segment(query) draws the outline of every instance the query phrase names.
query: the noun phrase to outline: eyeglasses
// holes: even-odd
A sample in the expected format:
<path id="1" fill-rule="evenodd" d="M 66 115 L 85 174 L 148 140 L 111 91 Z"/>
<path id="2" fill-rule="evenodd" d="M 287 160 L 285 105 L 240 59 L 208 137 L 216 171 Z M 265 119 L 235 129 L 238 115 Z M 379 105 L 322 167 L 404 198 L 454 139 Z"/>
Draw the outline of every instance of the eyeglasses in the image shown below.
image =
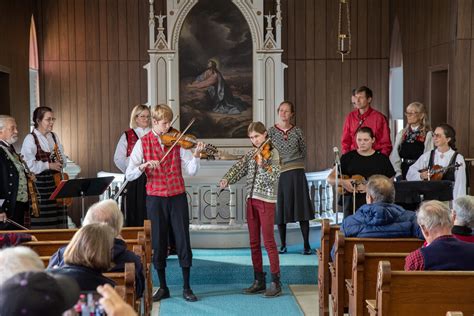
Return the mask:
<path id="1" fill-rule="evenodd" d="M 407 116 L 411 116 L 421 113 L 419 112 L 405 112 L 405 115 Z"/>
<path id="2" fill-rule="evenodd" d="M 440 138 L 444 136 L 445 135 L 441 134 L 434 133 L 433 136 L 435 138 Z"/>
<path id="3" fill-rule="evenodd" d="M 150 119 L 151 116 L 149 115 L 137 115 L 138 118 L 143 119 Z"/>
<path id="4" fill-rule="evenodd" d="M 47 118 L 49 119 L 44 119 L 44 121 L 51 122 L 55 122 L 56 120 L 56 118 Z"/>

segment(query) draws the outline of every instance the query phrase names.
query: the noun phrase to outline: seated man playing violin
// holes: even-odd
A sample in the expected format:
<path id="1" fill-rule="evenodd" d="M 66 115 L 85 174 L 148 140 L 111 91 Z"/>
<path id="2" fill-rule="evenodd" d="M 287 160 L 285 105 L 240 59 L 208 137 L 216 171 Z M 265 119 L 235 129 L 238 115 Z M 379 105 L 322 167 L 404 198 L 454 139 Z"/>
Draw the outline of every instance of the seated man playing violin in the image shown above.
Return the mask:
<path id="1" fill-rule="evenodd" d="M 456 151 L 455 142 L 456 142 L 455 131 L 449 124 L 441 124 L 436 128 L 433 136 L 435 149 L 422 155 L 409 169 L 406 177 L 408 181 L 431 180 L 448 180 L 454 182 L 453 199 L 466 195 L 466 173 L 464 157 Z"/>
<path id="2" fill-rule="evenodd" d="M 394 169 L 388 157 L 373 149 L 375 138 L 372 130 L 368 127 L 362 127 L 357 131 L 356 138 L 358 149 L 349 152 L 341 156 L 341 174 L 347 179 L 339 179 L 339 183 L 342 187 L 343 191 L 343 195 L 339 203 L 340 206 L 344 198 L 344 218 L 354 213 L 358 208 L 366 203 L 365 195 L 366 191 L 366 179 L 373 175 L 383 175 L 389 178 L 393 178 L 395 174 Z M 336 181 L 336 171 L 334 167 L 327 180 L 331 185 L 335 185 Z"/>

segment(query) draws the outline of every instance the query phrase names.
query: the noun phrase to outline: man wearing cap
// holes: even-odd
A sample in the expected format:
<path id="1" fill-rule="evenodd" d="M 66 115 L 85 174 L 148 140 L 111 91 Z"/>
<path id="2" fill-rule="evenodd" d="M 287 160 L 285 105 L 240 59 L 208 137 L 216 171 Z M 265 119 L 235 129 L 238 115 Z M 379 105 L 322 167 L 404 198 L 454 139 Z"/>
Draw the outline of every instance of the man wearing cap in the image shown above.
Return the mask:
<path id="1" fill-rule="evenodd" d="M 0 315 L 17 315 L 42 316 L 46 315 L 53 316 L 60 316 L 64 312 L 73 307 L 78 300 L 80 291 L 79 287 L 75 281 L 69 277 L 57 275 L 53 275 L 43 272 L 22 272 L 7 280 L 0 288 Z"/>
<path id="2" fill-rule="evenodd" d="M 5 115 L 0 115 L 0 230 L 19 229 L 6 222 L 10 219 L 23 226 L 25 216 L 28 216 L 28 203 L 27 180 L 24 168 L 13 146 L 18 139 L 18 132 L 16 123 L 13 117 Z"/>

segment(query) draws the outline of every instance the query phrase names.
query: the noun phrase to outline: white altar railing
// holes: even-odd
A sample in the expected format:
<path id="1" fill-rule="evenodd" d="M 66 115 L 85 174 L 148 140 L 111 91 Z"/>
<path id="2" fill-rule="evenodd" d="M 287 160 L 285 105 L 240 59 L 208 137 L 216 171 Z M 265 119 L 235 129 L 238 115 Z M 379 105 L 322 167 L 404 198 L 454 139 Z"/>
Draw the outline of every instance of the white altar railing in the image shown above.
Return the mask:
<path id="1" fill-rule="evenodd" d="M 246 223 L 245 200 L 245 179 L 244 179 L 224 190 L 220 191 L 217 184 L 226 170 L 235 162 L 223 161 L 213 161 L 209 162 L 201 162 L 202 175 L 193 177 L 185 177 L 186 191 L 188 201 L 190 224 L 201 225 L 241 225 Z M 306 173 L 310 197 L 313 203 L 316 219 L 333 217 L 332 204 L 333 206 L 333 194 L 331 186 L 325 181 L 330 171 L 328 170 Z M 97 177 L 113 176 L 115 177 L 108 189 L 100 197 L 101 200 L 110 198 L 118 191 L 124 180 L 124 175 L 118 173 L 98 172 Z"/>

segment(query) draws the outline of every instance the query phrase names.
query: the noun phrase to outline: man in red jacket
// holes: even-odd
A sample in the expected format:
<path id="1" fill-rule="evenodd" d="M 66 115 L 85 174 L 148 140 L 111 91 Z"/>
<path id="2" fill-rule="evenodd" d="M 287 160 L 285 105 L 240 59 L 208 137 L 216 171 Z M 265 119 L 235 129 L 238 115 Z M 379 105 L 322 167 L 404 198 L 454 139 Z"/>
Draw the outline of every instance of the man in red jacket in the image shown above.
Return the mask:
<path id="1" fill-rule="evenodd" d="M 356 138 L 355 136 L 358 129 L 365 126 L 370 127 L 374 133 L 375 141 L 373 147 L 376 151 L 380 151 L 384 155 L 389 156 L 392 150 L 392 144 L 390 138 L 390 131 L 387 119 L 382 113 L 372 108 L 370 105 L 372 101 L 372 90 L 365 86 L 362 86 L 356 90 L 356 106 L 354 110 L 347 115 L 344 125 L 342 137 L 341 141 L 342 145 L 342 153 L 344 154 L 352 150 L 357 149 Z"/>

